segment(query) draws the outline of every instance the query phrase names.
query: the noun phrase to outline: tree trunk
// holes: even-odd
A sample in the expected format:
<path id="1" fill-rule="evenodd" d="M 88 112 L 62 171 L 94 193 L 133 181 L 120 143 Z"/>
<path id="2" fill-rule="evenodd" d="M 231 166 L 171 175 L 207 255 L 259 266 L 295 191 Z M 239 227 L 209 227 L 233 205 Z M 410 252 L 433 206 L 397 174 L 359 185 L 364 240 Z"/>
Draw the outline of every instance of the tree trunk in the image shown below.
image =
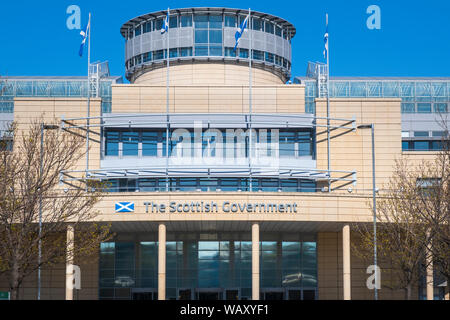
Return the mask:
<path id="1" fill-rule="evenodd" d="M 14 258 L 13 257 L 12 267 L 10 273 L 10 291 L 11 289 L 10 295 L 10 299 L 13 300 L 18 300 L 19 298 L 19 289 L 20 285 L 19 276 L 20 278 L 19 271 L 19 266 L 16 259 Z"/>
<path id="2" fill-rule="evenodd" d="M 405 299 L 407 300 L 411 300 L 412 286 L 410 282 L 406 287 L 405 290 Z"/>

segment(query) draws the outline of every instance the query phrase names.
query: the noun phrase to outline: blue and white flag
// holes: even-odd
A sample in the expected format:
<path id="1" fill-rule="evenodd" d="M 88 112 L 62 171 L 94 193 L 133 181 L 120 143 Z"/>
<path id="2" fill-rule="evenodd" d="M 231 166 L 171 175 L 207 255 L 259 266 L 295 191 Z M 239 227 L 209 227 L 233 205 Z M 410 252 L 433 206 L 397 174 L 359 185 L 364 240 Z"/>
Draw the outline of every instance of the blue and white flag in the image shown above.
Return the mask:
<path id="1" fill-rule="evenodd" d="M 169 8 L 167 11 L 167 14 L 162 27 L 161 30 L 161 34 L 163 34 L 168 31 L 169 25 Z"/>
<path id="2" fill-rule="evenodd" d="M 134 212 L 134 203 L 132 202 L 116 202 L 115 205 L 115 212 L 118 213 Z"/>
<path id="3" fill-rule="evenodd" d="M 234 50 L 235 51 L 244 32 L 247 27 L 249 16 L 249 14 L 241 24 L 238 30 L 236 31 L 235 36 L 236 41 L 235 45 Z"/>
<path id="4" fill-rule="evenodd" d="M 324 54 L 324 58 L 327 59 L 328 53 L 328 35 L 329 37 L 328 30 L 328 14 L 326 17 L 326 31 L 324 36 L 325 48 L 323 54 Z"/>
<path id="5" fill-rule="evenodd" d="M 86 39 L 87 39 L 89 35 L 90 23 L 90 17 L 89 15 L 89 20 L 87 25 L 86 25 L 84 29 L 81 30 L 80 34 L 82 38 L 82 40 L 79 51 L 79 55 L 81 58 L 83 54 L 83 50 L 86 43 Z"/>

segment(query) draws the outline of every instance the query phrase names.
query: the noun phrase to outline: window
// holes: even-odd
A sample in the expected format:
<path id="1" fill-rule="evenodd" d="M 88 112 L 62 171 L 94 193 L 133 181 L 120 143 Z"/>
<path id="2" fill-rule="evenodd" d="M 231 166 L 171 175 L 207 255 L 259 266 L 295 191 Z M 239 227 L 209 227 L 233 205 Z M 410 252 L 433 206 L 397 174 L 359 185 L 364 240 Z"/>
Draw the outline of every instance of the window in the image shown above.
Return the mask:
<path id="1" fill-rule="evenodd" d="M 202 28 L 207 29 L 208 27 L 208 16 L 206 15 L 196 15 L 194 16 L 195 28 L 197 29 Z"/>
<path id="2" fill-rule="evenodd" d="M 139 26 L 135 29 L 135 36 L 137 36 L 141 35 L 141 25 Z"/>
<path id="3" fill-rule="evenodd" d="M 192 27 L 192 16 L 190 15 L 182 15 L 180 18 L 181 22 L 180 20 L 181 27 Z"/>
<path id="4" fill-rule="evenodd" d="M 149 131 L 145 131 L 143 132 L 142 133 L 142 156 L 157 156 L 158 135 L 158 131 L 154 131 L 148 132 Z"/>
<path id="5" fill-rule="evenodd" d="M 274 54 L 267 52 L 265 52 L 265 61 L 270 63 L 274 63 Z"/>
<path id="6" fill-rule="evenodd" d="M 415 104 L 413 103 L 402 103 L 401 105 L 401 109 L 402 113 L 414 113 L 415 111 Z"/>
<path id="7" fill-rule="evenodd" d="M 0 151 L 12 151 L 13 147 L 13 140 L 11 139 L 0 138 Z"/>
<path id="8" fill-rule="evenodd" d="M 431 103 L 418 103 L 417 106 L 417 112 L 420 113 L 431 113 Z"/>
<path id="9" fill-rule="evenodd" d="M 281 37 L 282 31 L 282 29 L 280 27 L 276 26 L 275 29 L 275 33 L 276 35 Z"/>
<path id="10" fill-rule="evenodd" d="M 208 46 L 196 46 L 195 49 L 195 56 L 208 56 Z"/>
<path id="11" fill-rule="evenodd" d="M 180 48 L 180 56 L 183 57 L 192 56 L 192 47 L 182 47 L 184 48 Z"/>
<path id="12" fill-rule="evenodd" d="M 152 22 L 150 21 L 146 23 L 143 26 L 143 33 L 147 33 L 152 31 Z"/>
<path id="13" fill-rule="evenodd" d="M 274 25 L 270 22 L 266 21 L 265 24 L 265 31 L 266 33 L 270 33 L 273 34 L 274 32 Z"/>
<path id="14" fill-rule="evenodd" d="M 295 155 L 295 132 L 291 131 L 281 131 L 279 134 L 279 138 L 280 140 L 279 145 L 280 151 L 279 149 L 279 154 L 280 156 L 289 157 L 294 157 Z"/>
<path id="15" fill-rule="evenodd" d="M 220 46 L 210 46 L 210 50 L 209 55 L 212 56 L 222 56 L 222 47 Z"/>
<path id="16" fill-rule="evenodd" d="M 414 137 L 427 137 L 429 136 L 429 132 L 427 131 L 414 131 Z"/>
<path id="17" fill-rule="evenodd" d="M 138 151 L 139 133 L 137 132 L 128 132 L 124 131 L 123 133 L 122 131 L 122 145 L 123 145 L 122 149 L 122 154 L 125 156 L 136 156 L 138 155 Z"/>
<path id="18" fill-rule="evenodd" d="M 435 137 L 442 137 L 446 136 L 446 135 L 445 131 L 432 131 L 432 136 Z"/>
<path id="19" fill-rule="evenodd" d="M 143 56 L 143 62 L 147 62 L 152 60 L 152 53 L 150 52 L 146 52 L 148 53 L 144 53 Z"/>
<path id="20" fill-rule="evenodd" d="M 236 16 L 232 16 L 226 15 L 225 18 L 225 27 L 236 27 Z"/>
<path id="21" fill-rule="evenodd" d="M 169 56 L 170 58 L 174 58 L 178 57 L 178 48 L 173 48 L 169 50 Z"/>
<path id="22" fill-rule="evenodd" d="M 308 156 L 312 155 L 311 133 L 306 131 L 299 131 L 301 132 L 297 132 L 298 136 L 298 155 L 301 156 Z"/>
<path id="23" fill-rule="evenodd" d="M 402 141 L 402 150 L 405 151 L 410 150 L 410 142 L 408 141 Z"/>
<path id="24" fill-rule="evenodd" d="M 448 107 L 447 103 L 435 103 L 434 106 L 435 110 L 433 110 L 437 113 L 447 113 L 448 111 Z"/>
<path id="25" fill-rule="evenodd" d="M 208 42 L 208 30 L 195 30 L 195 43 L 202 43 L 207 44 Z"/>
<path id="26" fill-rule="evenodd" d="M 222 29 L 222 15 L 213 15 L 209 16 L 209 25 L 210 29 Z"/>
<path id="27" fill-rule="evenodd" d="M 249 57 L 249 53 L 248 49 L 241 49 L 243 48 L 239 49 L 239 57 L 242 58 L 247 58 Z"/>
<path id="28" fill-rule="evenodd" d="M 264 52 L 262 51 L 256 50 L 252 50 L 253 52 L 253 59 L 258 60 L 264 60 Z"/>
<path id="29" fill-rule="evenodd" d="M 263 22 L 260 20 L 262 19 L 254 18 L 252 20 L 253 24 L 252 22 L 252 29 L 255 30 L 260 31 L 264 31 L 263 28 Z"/>
<path id="30" fill-rule="evenodd" d="M 222 30 L 209 30 L 209 43 L 217 43 L 221 44 L 222 42 Z"/>
<path id="31" fill-rule="evenodd" d="M 155 20 L 153 26 L 154 24 L 154 29 L 152 30 L 157 31 L 158 31 L 162 29 L 163 23 L 163 19 L 160 18 L 160 19 Z"/>
<path id="32" fill-rule="evenodd" d="M 107 131 L 106 134 L 106 147 L 105 154 L 108 156 L 118 156 L 119 154 L 119 132 L 117 131 Z"/>
<path id="33" fill-rule="evenodd" d="M 429 150 L 429 142 L 427 141 L 413 141 L 413 146 L 414 150 Z"/>
<path id="34" fill-rule="evenodd" d="M 169 28 L 177 28 L 178 26 L 178 16 L 173 16 L 169 17 Z"/>
<path id="35" fill-rule="evenodd" d="M 165 52 L 167 51 L 163 50 L 156 50 L 158 51 L 154 51 L 153 54 L 154 60 L 160 60 L 165 58 L 166 53 Z"/>
<path id="36" fill-rule="evenodd" d="M 234 48 L 230 47 L 225 47 L 225 56 L 230 57 L 236 57 L 236 50 L 235 52 Z"/>

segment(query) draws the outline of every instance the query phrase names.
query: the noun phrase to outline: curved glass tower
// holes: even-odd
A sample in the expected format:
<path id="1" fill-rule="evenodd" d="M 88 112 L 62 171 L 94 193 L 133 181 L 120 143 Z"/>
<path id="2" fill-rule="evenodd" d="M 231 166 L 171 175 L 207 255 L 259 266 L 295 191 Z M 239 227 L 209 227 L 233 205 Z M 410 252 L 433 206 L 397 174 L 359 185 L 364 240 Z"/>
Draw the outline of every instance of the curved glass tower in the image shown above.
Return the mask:
<path id="1" fill-rule="evenodd" d="M 290 78 L 291 62 L 291 39 L 295 36 L 296 30 L 292 24 L 285 20 L 269 14 L 255 11 L 251 12 L 252 21 L 248 25 L 248 29 L 243 35 L 236 51 L 234 51 L 236 30 L 248 14 L 248 10 L 221 8 L 188 8 L 170 10 L 169 32 L 162 35 L 161 31 L 167 11 L 161 11 L 145 14 L 130 20 L 122 26 L 121 33 L 126 41 L 126 77 L 133 83 L 151 83 L 161 80 L 157 77 L 148 77 L 147 73 L 165 67 L 168 47 L 172 77 L 172 72 L 184 72 L 188 69 L 179 66 L 208 63 L 208 68 L 222 68 L 230 77 L 224 77 L 225 84 L 234 84 L 245 78 L 231 75 L 240 72 L 240 68 L 248 66 L 249 55 L 251 55 L 253 67 L 272 75 L 272 76 L 260 72 L 256 74 L 255 83 L 284 83 Z"/>

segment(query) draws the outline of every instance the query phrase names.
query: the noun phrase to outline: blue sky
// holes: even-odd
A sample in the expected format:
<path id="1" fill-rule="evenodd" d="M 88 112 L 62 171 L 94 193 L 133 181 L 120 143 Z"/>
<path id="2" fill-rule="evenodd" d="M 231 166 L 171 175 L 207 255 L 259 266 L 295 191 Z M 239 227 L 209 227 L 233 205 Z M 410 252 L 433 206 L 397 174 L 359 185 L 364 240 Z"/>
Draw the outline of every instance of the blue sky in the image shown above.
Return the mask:
<path id="1" fill-rule="evenodd" d="M 2 1 L 0 13 L 0 35 L 2 40 L 0 52 L 0 75 L 21 76 L 44 75 L 86 75 L 86 56 L 79 58 L 78 51 L 81 39 L 77 30 L 68 30 L 66 26 L 67 15 L 66 10 L 69 5 L 75 4 L 81 8 L 82 26 L 87 22 L 88 13 L 92 11 L 92 60 L 109 60 L 112 75 L 124 75 L 124 40 L 119 32 L 121 25 L 130 19 L 142 14 L 167 8 L 197 7 L 201 6 L 247 8 L 277 15 L 293 23 L 298 31 L 292 42 L 293 50 L 292 75 L 305 76 L 307 61 L 321 61 L 323 57 L 323 36 L 325 28 L 325 12 L 329 13 L 331 76 L 450 76 L 450 1 L 444 0 L 377 0 L 269 1 L 154 1 L 60 0 L 56 1 L 42 0 L 37 1 Z M 381 8 L 381 30 L 369 30 L 365 24 L 369 16 L 366 12 L 367 7 L 374 4 Z"/>

